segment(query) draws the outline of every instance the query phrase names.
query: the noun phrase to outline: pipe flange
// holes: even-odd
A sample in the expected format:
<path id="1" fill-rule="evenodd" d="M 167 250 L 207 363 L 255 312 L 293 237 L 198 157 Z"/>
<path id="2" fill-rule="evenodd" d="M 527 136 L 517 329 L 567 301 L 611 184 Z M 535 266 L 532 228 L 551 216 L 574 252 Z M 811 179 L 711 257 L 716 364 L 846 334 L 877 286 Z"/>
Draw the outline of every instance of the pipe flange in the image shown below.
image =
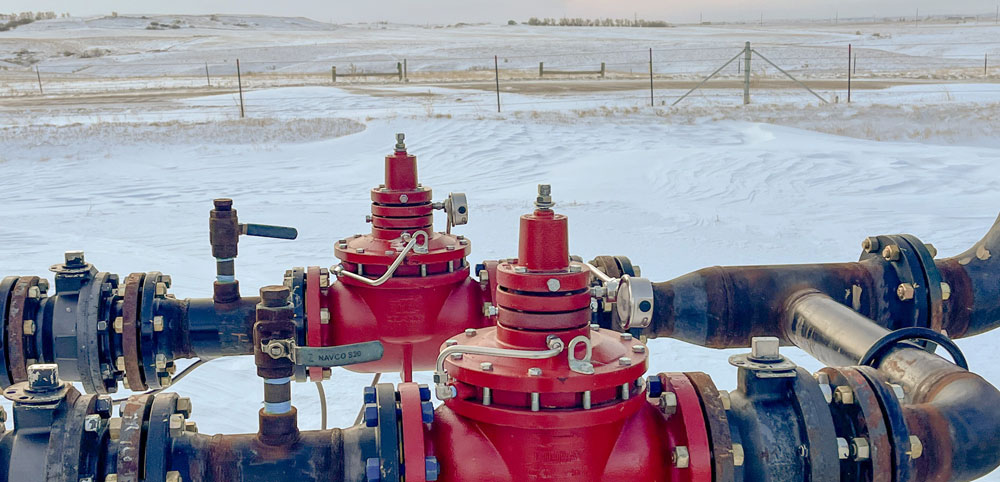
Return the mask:
<path id="1" fill-rule="evenodd" d="M 156 481 L 165 480 L 168 469 L 168 452 L 170 445 L 169 441 L 173 433 L 184 432 L 184 423 L 180 422 L 180 427 L 176 426 L 184 416 L 177 411 L 177 402 L 179 398 L 176 393 L 162 393 L 154 396 L 150 405 L 147 427 L 146 443 L 144 449 L 144 481 Z"/>
<path id="2" fill-rule="evenodd" d="M 162 275 L 158 272 L 147 272 L 143 281 L 141 291 L 141 298 L 139 310 L 139 332 L 140 338 L 139 347 L 145 384 L 153 389 L 166 388 L 160 381 L 159 370 L 156 363 L 156 356 L 158 352 L 154 324 L 155 308 L 157 293 L 157 286 Z"/>
<path id="3" fill-rule="evenodd" d="M 675 460 L 672 466 L 667 468 L 668 480 L 683 482 L 695 482 L 713 480 L 712 467 L 712 451 L 710 446 L 708 430 L 699 395 L 691 381 L 683 373 L 663 373 L 659 375 L 663 383 L 665 393 L 672 392 L 676 395 L 676 408 L 674 413 L 667 416 L 666 425 L 666 437 L 668 446 L 674 451 Z"/>
<path id="4" fill-rule="evenodd" d="M 32 287 L 36 287 L 40 278 L 36 276 L 20 277 L 15 284 L 10 296 L 10 301 L 8 309 L 8 322 L 6 328 L 9 370 L 13 382 L 23 381 L 27 379 L 28 355 L 25 351 L 32 345 L 25 342 L 24 321 L 31 319 L 25 316 L 29 308 L 29 292 Z"/>
<path id="5" fill-rule="evenodd" d="M 129 397 L 121 407 L 121 427 L 119 435 L 117 458 L 117 468 L 118 482 L 141 482 L 140 475 L 142 468 L 141 463 L 144 450 L 143 444 L 144 436 L 144 423 L 153 400 L 153 395 L 143 394 Z"/>
<path id="6" fill-rule="evenodd" d="M 392 384 L 382 383 L 376 385 L 376 397 L 375 404 L 378 416 L 376 433 L 375 437 L 379 455 L 379 466 L 381 475 L 380 482 L 399 482 L 402 478 L 400 467 L 401 456 L 400 449 L 399 424 L 397 408 L 396 391 Z"/>
<path id="7" fill-rule="evenodd" d="M 430 406 L 430 396 L 429 390 L 423 390 L 415 383 L 410 382 L 399 384 L 398 391 L 402 432 L 403 464 L 406 468 L 406 482 L 427 482 L 427 477 L 424 423 L 430 423 L 426 418 L 423 409 L 425 403 Z M 433 410 L 428 416 L 433 419 Z"/>
<path id="8" fill-rule="evenodd" d="M 912 326 L 934 327 L 935 323 L 940 327 L 943 317 L 941 277 L 925 244 L 912 235 L 882 235 L 866 239 L 865 246 L 872 246 L 871 250 L 866 249 L 860 257 L 860 261 L 881 265 L 882 284 L 890 289 L 904 285 L 913 290 L 898 300 L 890 303 L 884 319 L 874 320 L 878 323 L 891 329 Z"/>
<path id="9" fill-rule="evenodd" d="M 910 431 L 903 413 L 903 409 L 901 401 L 886 382 L 881 379 L 876 369 L 866 366 L 861 366 L 856 369 L 865 377 L 878 396 L 892 442 L 895 473 L 892 480 L 899 481 L 909 481 L 914 471 L 911 447 Z"/>
<path id="10" fill-rule="evenodd" d="M 870 482 L 893 482 L 893 476 L 893 445 L 879 398 L 873 390 L 868 380 L 860 371 L 853 367 L 833 368 L 828 367 L 819 371 L 828 376 L 831 384 L 842 392 L 834 394 L 834 401 L 829 406 L 837 436 L 850 441 L 856 438 L 863 438 L 868 442 L 869 452 L 867 459 L 859 459 L 853 454 L 840 455 L 843 459 L 854 463 L 841 464 L 841 475 L 847 480 L 863 479 L 864 473 L 870 473 Z"/>
<path id="11" fill-rule="evenodd" d="M 12 291 L 19 278 L 15 276 L 8 276 L 0 280 L 0 387 L 5 388 L 13 384 L 9 367 L 7 354 L 8 352 L 7 339 L 8 309 L 10 297 Z"/>
<path id="12" fill-rule="evenodd" d="M 106 430 L 105 415 L 98 416 L 99 420 L 91 430 L 87 429 L 88 417 L 95 414 L 95 406 L 99 396 L 92 394 L 81 395 L 73 401 L 67 396 L 67 401 L 71 406 L 65 415 L 57 418 L 50 431 L 48 448 L 46 456 L 46 469 L 47 480 L 65 480 L 70 481 L 83 480 L 87 477 L 93 477 L 97 474 L 100 451 L 98 443 Z"/>
<path id="13" fill-rule="evenodd" d="M 125 291 L 121 312 L 122 319 L 121 330 L 121 341 L 122 355 L 124 359 L 124 374 L 129 390 L 136 391 L 143 391 L 148 389 L 144 379 L 144 372 L 140 365 L 140 343 L 138 322 L 141 299 L 140 291 L 145 277 L 145 273 L 132 273 L 127 277 L 124 285 Z"/>
<path id="14" fill-rule="evenodd" d="M 712 455 L 714 482 L 734 482 L 735 478 L 736 464 L 734 458 L 734 446 L 732 438 L 732 433 L 722 398 L 710 376 L 704 373 L 696 372 L 686 372 L 685 374 L 699 395 L 707 424 Z"/>
<path id="15" fill-rule="evenodd" d="M 290 298 L 293 305 L 295 330 L 296 336 L 295 341 L 298 346 L 308 346 L 306 335 L 307 331 L 305 311 L 305 299 L 306 291 L 305 268 L 301 267 L 296 267 L 286 272 L 284 280 L 285 286 L 289 288 Z M 294 377 L 297 382 L 303 382 L 307 380 L 308 375 L 305 367 L 297 364 L 294 368 Z"/>

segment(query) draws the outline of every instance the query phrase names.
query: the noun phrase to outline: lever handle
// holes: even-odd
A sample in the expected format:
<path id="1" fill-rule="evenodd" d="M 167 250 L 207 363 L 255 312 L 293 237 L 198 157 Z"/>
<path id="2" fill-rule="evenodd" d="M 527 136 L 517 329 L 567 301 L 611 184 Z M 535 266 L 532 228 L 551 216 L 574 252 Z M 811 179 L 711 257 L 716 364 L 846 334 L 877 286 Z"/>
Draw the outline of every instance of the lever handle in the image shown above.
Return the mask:
<path id="1" fill-rule="evenodd" d="M 241 233 L 248 236 L 293 240 L 297 238 L 297 229 L 290 227 L 256 224 L 241 224 Z"/>

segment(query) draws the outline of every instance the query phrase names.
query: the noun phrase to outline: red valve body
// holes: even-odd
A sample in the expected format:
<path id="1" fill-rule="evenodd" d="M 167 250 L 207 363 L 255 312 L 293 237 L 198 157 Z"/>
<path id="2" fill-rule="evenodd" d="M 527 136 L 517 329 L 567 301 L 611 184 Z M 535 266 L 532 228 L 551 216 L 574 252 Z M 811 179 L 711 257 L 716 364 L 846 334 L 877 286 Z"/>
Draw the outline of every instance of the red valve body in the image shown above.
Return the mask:
<path id="1" fill-rule="evenodd" d="M 470 278 L 467 257 L 471 250 L 470 242 L 462 236 L 433 232 L 432 190 L 418 183 L 416 157 L 397 147 L 393 154 L 385 156 L 385 183 L 371 190 L 371 233 L 342 239 L 335 245 L 335 255 L 341 260 L 343 269 L 374 280 L 385 274 L 413 237 L 418 242 L 388 280 L 376 287 L 345 276 L 325 287 L 315 280 L 321 271 L 312 268 L 307 272 L 306 295 L 307 343 L 311 346 L 333 346 L 375 340 L 384 343 L 385 351 L 382 360 L 346 367 L 357 372 L 401 372 L 405 381 L 410 381 L 412 370 L 432 370 L 439 347 L 447 337 L 466 328 L 487 326 L 492 323 L 483 315 L 483 292 L 478 283 Z M 319 370 L 310 370 L 315 378 Z"/>

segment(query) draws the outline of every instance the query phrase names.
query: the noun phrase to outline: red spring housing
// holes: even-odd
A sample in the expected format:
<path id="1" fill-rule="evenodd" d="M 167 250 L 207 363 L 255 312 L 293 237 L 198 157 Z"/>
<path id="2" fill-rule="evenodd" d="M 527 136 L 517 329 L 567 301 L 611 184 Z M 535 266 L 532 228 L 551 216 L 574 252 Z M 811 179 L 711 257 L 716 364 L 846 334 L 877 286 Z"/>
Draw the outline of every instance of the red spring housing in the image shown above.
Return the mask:
<path id="1" fill-rule="evenodd" d="M 361 372 L 401 372 L 405 381 L 410 381 L 412 371 L 433 369 L 439 346 L 453 333 L 492 324 L 483 314 L 483 292 L 478 282 L 471 279 L 467 258 L 471 248 L 470 241 L 462 236 L 433 232 L 432 190 L 418 183 L 416 157 L 407 153 L 400 140 L 394 153 L 385 158 L 385 183 L 371 190 L 371 233 L 338 240 L 334 254 L 342 261 L 342 269 L 374 280 L 385 274 L 413 236 L 419 241 L 388 280 L 376 286 L 344 276 L 327 287 L 318 282 L 320 270 L 312 267 L 307 274 L 306 299 L 307 339 L 309 346 L 333 346 L 380 339 L 386 351 L 380 361 L 348 366 L 350 370 Z"/>
<path id="2" fill-rule="evenodd" d="M 435 453 L 441 465 L 441 479 L 445 481 L 510 481 L 533 480 L 562 481 L 599 480 L 712 480 L 704 418 L 695 391 L 687 384 L 692 397 L 685 397 L 683 407 L 676 403 L 672 417 L 659 408 L 658 399 L 649 400 L 643 378 L 647 365 L 647 347 L 632 336 L 589 326 L 591 274 L 582 263 L 569 261 L 566 217 L 551 212 L 547 205 L 521 218 L 519 259 L 488 265 L 490 279 L 496 279 L 494 299 L 498 307 L 497 326 L 458 334 L 447 346 L 472 346 L 464 353 L 446 358 L 444 365 L 455 395 L 436 411 L 434 423 L 425 426 L 427 451 Z M 696 449 L 699 464 L 677 469 L 674 448 L 689 445 L 685 423 L 694 423 L 706 443 Z M 535 351 L 551 349 L 556 338 L 564 347 L 558 355 L 540 359 L 479 354 L 496 348 Z"/>

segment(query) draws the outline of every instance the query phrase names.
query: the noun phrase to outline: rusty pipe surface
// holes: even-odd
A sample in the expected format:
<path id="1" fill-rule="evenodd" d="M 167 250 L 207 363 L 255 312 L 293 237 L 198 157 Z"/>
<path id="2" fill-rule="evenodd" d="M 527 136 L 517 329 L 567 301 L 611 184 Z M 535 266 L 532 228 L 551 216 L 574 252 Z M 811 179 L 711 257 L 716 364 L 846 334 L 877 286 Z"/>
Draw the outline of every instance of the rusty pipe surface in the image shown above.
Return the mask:
<path id="1" fill-rule="evenodd" d="M 997 328 L 1000 324 L 1000 247 L 1000 215 L 987 234 L 968 250 L 956 256 L 937 260 L 936 264 L 943 280 L 949 284 L 951 292 L 951 309 L 946 318 L 947 322 L 944 327 L 952 337 L 962 337 L 975 335 Z"/>
<path id="2" fill-rule="evenodd" d="M 923 441 L 924 455 L 914 461 L 914 481 L 969 481 L 979 478 L 1000 466 L 1000 456 L 995 449 L 1000 436 L 1000 414 L 995 410 L 1000 404 L 1000 391 L 980 376 L 957 366 L 952 362 L 912 345 L 896 344 L 875 364 L 878 371 L 888 382 L 899 384 L 907 395 L 904 414 L 910 433 Z M 786 339 L 824 363 L 833 366 L 855 365 L 866 352 L 889 331 L 818 291 L 799 292 L 788 300 L 781 318 Z"/>
<path id="3" fill-rule="evenodd" d="M 781 334 L 780 318 L 785 300 L 794 293 L 806 289 L 814 289 L 890 330 L 913 326 L 944 330 L 953 338 L 975 335 L 1000 326 L 1000 285 L 995 281 L 1000 274 L 1000 222 L 999 218 L 985 237 L 964 254 L 934 261 L 934 249 L 909 235 L 871 237 L 860 261 L 843 263 L 723 267 L 704 268 L 669 281 L 654 284 L 654 310 L 652 324 L 642 333 L 649 337 L 670 337 L 698 345 L 714 348 L 748 347 L 752 337 Z M 892 243 L 892 248 L 884 253 L 881 249 Z M 782 342 L 787 344 L 791 341 L 782 336 Z"/>

